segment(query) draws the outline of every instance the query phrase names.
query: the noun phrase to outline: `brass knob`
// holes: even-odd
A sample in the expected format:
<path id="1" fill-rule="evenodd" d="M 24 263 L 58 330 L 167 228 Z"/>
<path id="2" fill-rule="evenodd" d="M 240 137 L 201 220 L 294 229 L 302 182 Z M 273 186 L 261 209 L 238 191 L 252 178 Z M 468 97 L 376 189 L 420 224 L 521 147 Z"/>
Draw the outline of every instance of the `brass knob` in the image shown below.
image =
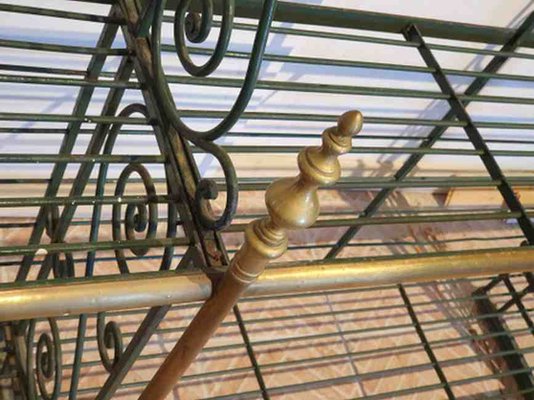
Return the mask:
<path id="1" fill-rule="evenodd" d="M 362 129 L 363 117 L 359 111 L 349 111 L 340 116 L 336 127 L 332 127 L 325 130 L 322 135 L 322 145 L 318 147 L 307 147 L 300 152 L 298 158 L 299 175 L 295 177 L 280 179 L 272 183 L 267 189 L 265 199 L 269 216 L 262 219 L 251 222 L 245 230 L 245 241 L 242 247 L 236 254 L 229 270 L 243 283 L 250 283 L 261 273 L 269 260 L 280 257 L 287 250 L 287 230 L 307 228 L 312 225 L 318 217 L 320 208 L 317 193 L 318 186 L 332 185 L 340 178 L 341 170 L 338 157 L 350 151 L 351 147 L 352 137 Z"/>

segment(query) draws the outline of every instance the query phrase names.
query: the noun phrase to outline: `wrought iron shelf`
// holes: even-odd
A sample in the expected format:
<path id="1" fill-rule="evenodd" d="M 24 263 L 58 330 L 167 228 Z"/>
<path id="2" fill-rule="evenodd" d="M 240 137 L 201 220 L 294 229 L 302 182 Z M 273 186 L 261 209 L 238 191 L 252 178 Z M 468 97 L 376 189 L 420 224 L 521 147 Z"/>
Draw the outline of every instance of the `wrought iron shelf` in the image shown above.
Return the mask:
<path id="1" fill-rule="evenodd" d="M 500 70 L 510 60 L 528 63 L 534 61 L 534 14 L 528 15 L 517 28 L 504 28 L 272 0 L 85 0 L 51 8 L 0 3 L 0 15 L 56 23 L 75 23 L 92 34 L 90 41 L 34 35 L 0 37 L 0 87 L 16 100 L 0 111 L 0 137 L 8 146 L 0 152 L 0 317 L 2 334 L 0 380 L 23 399 L 90 398 L 109 399 L 124 391 L 148 400 L 163 398 L 180 377 L 178 390 L 211 381 L 252 376 L 253 383 L 235 391 L 205 392 L 206 399 L 266 399 L 288 393 L 307 395 L 308 385 L 319 391 L 354 385 L 361 390 L 342 393 L 373 399 L 425 394 L 452 399 L 464 396 L 463 387 L 494 383 L 501 390 L 484 396 L 534 398 L 532 298 L 533 206 L 517 194 L 517 188 L 533 186 L 532 171 L 507 173 L 505 163 L 534 157 L 533 121 L 472 115 L 470 106 L 530 107 L 534 99 L 521 95 L 484 93 L 489 84 L 531 85 L 534 75 Z M 371 47 L 377 52 L 404 51 L 412 57 L 388 62 L 321 54 L 302 55 L 268 46 L 271 38 Z M 502 197 L 502 204 L 455 207 L 412 207 L 408 201 L 390 204 L 404 193 L 435 193 L 461 189 L 493 191 Z M 417 173 L 423 157 L 450 160 L 476 160 L 483 167 L 475 177 L 461 170 L 454 177 Z M 400 88 L 359 81 L 350 84 L 333 78 L 341 71 L 348 76 L 398 74 L 435 83 L 433 91 L 414 84 Z M 196 355 L 224 354 L 240 349 L 247 363 L 213 370 L 186 370 Z M 275 170 L 280 159 L 294 159 L 298 152 L 299 176 L 277 181 L 277 171 L 243 171 L 243 158 L 259 160 Z M 363 390 L 368 382 L 407 374 L 431 376 L 426 382 L 389 390 Z M 312 348 L 322 341 L 340 341 L 336 351 L 277 360 L 269 354 L 292 346 Z M 283 104 L 273 109 L 254 104 L 254 96 L 273 95 L 319 99 L 329 107 Z M 419 362 L 362 371 L 357 368 L 366 360 L 422 352 Z M 304 383 L 287 379 L 287 373 L 345 363 L 351 367 L 333 377 L 316 376 Z M 478 69 L 444 68 L 437 54 L 484 57 L 490 61 Z M 316 72 L 323 80 L 272 78 L 260 68 L 264 64 Z M 395 113 L 394 102 L 419 105 L 434 100 L 445 111 L 423 116 Z M 363 171 L 365 156 L 380 160 L 400 156 L 386 171 Z M 45 102 L 64 92 L 75 96 L 69 104 L 32 109 L 32 100 Z M 239 193 L 257 203 L 256 192 L 267 191 L 267 208 L 237 206 Z M 236 333 L 238 342 L 206 343 L 218 327 Z M 328 101 L 336 99 L 364 108 L 364 128 L 360 112 L 342 113 Z M 464 346 L 474 352 L 457 357 L 443 357 L 444 347 Z M 318 205 L 334 193 L 345 200 L 343 207 L 328 204 L 319 216 Z M 369 346 L 369 338 L 396 334 L 399 342 Z M 470 362 L 490 369 L 486 374 L 468 374 Z M 236 33 L 253 38 L 244 46 L 232 46 Z M 138 365 L 151 371 L 134 380 L 128 374 Z M 256 313 L 287 304 L 286 315 Z M 341 177 L 337 156 L 347 153 L 342 164 L 353 175 Z M 88 370 L 99 372 L 100 384 L 83 380 Z M 214 159 L 216 175 L 205 173 L 204 159 Z M 224 71 L 223 62 L 240 64 L 240 74 Z M 508 227 L 492 235 L 482 229 L 490 224 Z M 165 345 L 177 343 L 175 350 L 149 347 L 158 340 Z M 380 110 L 365 109 L 374 98 L 384 102 Z M 468 79 L 465 89 L 457 89 L 451 80 Z M 200 102 L 186 102 L 196 91 L 204 93 Z M 326 238 L 311 243 L 306 235 L 322 233 Z M 293 301 L 311 302 L 311 309 L 291 305 Z M 257 333 L 267 326 L 273 330 L 268 338 Z M 419 234 L 390 235 L 405 228 Z M 269 260 L 282 256 L 280 261 L 262 271 Z M 454 232 L 457 226 L 473 227 L 471 232 Z M 309 228 L 306 234 L 288 233 L 295 228 Z M 30 106 L 20 107 L 19 91 Z M 402 317 L 387 324 L 390 312 Z M 130 151 L 129 144 L 140 146 L 139 152 Z M 455 233 L 440 236 L 434 229 Z M 467 368 L 460 378 L 454 370 Z"/>

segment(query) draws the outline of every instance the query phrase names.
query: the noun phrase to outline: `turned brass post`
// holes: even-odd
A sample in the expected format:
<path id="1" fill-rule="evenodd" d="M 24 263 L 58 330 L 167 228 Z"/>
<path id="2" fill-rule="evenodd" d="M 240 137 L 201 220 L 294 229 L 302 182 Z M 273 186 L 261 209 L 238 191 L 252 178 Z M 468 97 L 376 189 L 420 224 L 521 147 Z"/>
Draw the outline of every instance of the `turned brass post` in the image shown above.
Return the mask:
<path id="1" fill-rule="evenodd" d="M 206 301 L 140 396 L 140 400 L 159 400 L 165 398 L 199 353 L 248 286 L 256 280 L 270 260 L 280 257 L 287 249 L 287 230 L 307 228 L 315 222 L 319 214 L 319 203 L 316 189 L 322 185 L 331 185 L 339 179 L 341 170 L 337 157 L 351 150 L 351 137 L 361 130 L 363 118 L 359 111 L 348 111 L 341 116 L 336 127 L 326 129 L 323 133 L 321 147 L 308 147 L 299 153 L 298 162 L 300 173 L 297 177 L 277 180 L 270 185 L 266 192 L 267 217 L 251 222 L 245 230 L 245 242 L 234 257 L 227 271 L 211 297 Z"/>

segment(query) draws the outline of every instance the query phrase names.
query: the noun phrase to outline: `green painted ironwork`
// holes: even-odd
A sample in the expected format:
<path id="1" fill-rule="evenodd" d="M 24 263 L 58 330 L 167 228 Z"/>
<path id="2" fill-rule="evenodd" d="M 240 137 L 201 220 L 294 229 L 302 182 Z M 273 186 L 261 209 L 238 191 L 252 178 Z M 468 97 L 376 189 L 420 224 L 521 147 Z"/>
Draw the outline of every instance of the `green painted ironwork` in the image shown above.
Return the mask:
<path id="1" fill-rule="evenodd" d="M 29 243 L 0 246 L 0 269 L 17 271 L 17 285 L 32 277 L 42 281 L 74 275 L 93 280 L 101 263 L 116 263 L 118 273 L 131 273 L 136 261 L 150 261 L 155 274 L 178 273 L 196 267 L 216 279 L 236 247 L 225 245 L 223 238 L 244 231 L 245 222 L 259 214 L 236 212 L 238 191 L 263 191 L 275 177 L 245 177 L 237 175 L 231 157 L 297 153 L 301 146 L 288 145 L 293 140 L 317 140 L 318 134 L 273 131 L 249 132 L 235 126 L 241 120 L 333 123 L 334 113 L 252 111 L 246 109 L 255 92 L 292 92 L 306 95 L 378 97 L 384 99 L 420 99 L 447 102 L 457 109 L 441 118 L 406 118 L 377 113 L 366 117 L 366 126 L 382 130 L 383 126 L 429 127 L 429 136 L 362 132 L 351 154 L 406 155 L 407 161 L 390 177 L 346 177 L 333 187 L 339 191 L 380 189 L 378 193 L 364 209 L 327 210 L 312 228 L 346 230 L 343 235 L 318 244 L 292 244 L 288 251 L 314 250 L 330 259 L 346 248 L 410 248 L 470 243 L 482 248 L 499 246 L 500 240 L 528 240 L 533 208 L 524 208 L 511 192 L 514 187 L 534 184 L 531 175 L 505 176 L 497 164 L 505 158 L 534 157 L 534 151 L 522 147 L 534 144 L 534 139 L 510 137 L 509 131 L 534 130 L 534 122 L 472 120 L 465 108 L 473 102 L 533 106 L 534 98 L 480 93 L 488 81 L 534 83 L 534 76 L 498 72 L 509 58 L 533 62 L 534 54 L 517 48 L 534 48 L 533 14 L 517 30 L 411 17 L 332 8 L 274 0 L 116 0 L 92 1 L 109 5 L 108 15 L 0 3 L 0 15 L 18 14 L 101 25 L 101 34 L 94 46 L 0 37 L 0 49 L 87 57 L 87 67 L 0 62 L 0 84 L 12 87 L 76 88 L 78 93 L 72 113 L 0 111 L 0 137 L 11 135 L 50 137 L 60 135 L 63 139 L 57 153 L 0 153 L 0 166 L 52 167 L 50 176 L 1 176 L 0 210 L 16 209 L 35 210 L 37 216 L 27 221 L 0 221 L 0 229 L 27 229 Z M 249 328 L 295 320 L 297 316 L 248 319 L 237 305 L 234 312 L 236 319 L 222 325 L 238 329 L 244 343 L 207 347 L 206 354 L 244 348 L 252 366 L 186 375 L 184 383 L 253 371 L 259 389 L 215 398 L 263 398 L 303 389 L 301 384 L 281 384 L 273 388 L 264 373 L 282 368 L 306 368 L 317 363 L 377 357 L 386 352 L 427 350 L 429 363 L 411 366 L 415 369 L 433 368 L 438 378 L 436 383 L 366 397 L 383 398 L 434 391 L 455 399 L 457 386 L 511 376 L 521 384 L 519 394 L 531 399 L 534 393 L 529 377 L 533 369 L 523 360 L 534 348 L 519 348 L 511 336 L 533 333 L 529 308 L 522 302 L 534 289 L 527 274 L 527 286 L 519 289 L 508 277 L 466 280 L 482 288 L 469 297 L 425 302 L 411 300 L 413 285 L 388 287 L 402 297 L 403 304 L 306 313 L 298 318 L 322 318 L 388 310 L 406 312 L 410 319 L 386 329 L 415 331 L 420 342 L 387 348 L 352 351 L 323 357 L 264 363 L 256 352 L 260 346 L 290 344 L 298 339 L 290 336 L 259 340 L 250 335 Z M 83 395 L 110 400 L 118 390 L 143 388 L 148 383 L 123 381 L 135 362 L 165 357 L 166 353 L 141 354 L 154 334 L 180 334 L 184 329 L 157 327 L 171 310 L 192 310 L 195 305 L 178 305 L 78 317 L 76 337 L 63 338 L 59 323 L 74 317 L 27 321 L 2 327 L 15 338 L 10 347 L 20 366 L 4 374 L 20 382 L 27 398 L 77 398 Z M 308 83 L 261 79 L 260 69 L 263 62 L 284 65 L 379 72 L 396 72 L 439 77 L 441 91 L 326 83 Z M 274 35 L 419 50 L 424 47 L 426 66 L 276 53 L 266 45 Z M 477 234 L 454 239 L 377 241 L 353 239 L 363 227 L 501 220 L 520 218 L 526 234 L 490 238 Z M 513 207 L 485 207 L 409 209 L 380 209 L 393 192 L 408 188 L 504 188 Z M 423 156 L 491 157 L 493 173 L 486 176 L 442 178 L 410 175 Z M 239 93 L 227 111 L 177 108 L 170 85 L 237 89 Z M 473 300 L 486 309 L 479 315 L 427 321 L 418 317 L 418 307 L 456 302 L 463 305 Z M 502 346 L 492 353 L 440 361 L 435 348 L 491 338 Z M 510 369 L 484 376 L 449 379 L 446 370 L 475 360 L 508 359 Z M 443 68 L 427 54 L 436 51 L 494 57 L 483 70 Z M 489 322 L 492 332 L 435 340 L 430 333 L 432 327 L 475 320 Z M 158 154 L 118 154 L 116 142 L 127 137 L 155 138 Z M 319 387 L 404 373 L 406 367 L 313 381 Z M 201 176 L 195 156 L 206 154 L 215 157 L 225 177 L 206 180 Z M 219 77 L 216 73 L 224 59 L 246 62 L 246 73 L 240 78 Z M 80 386 L 80 377 L 88 367 L 100 367 L 109 375 L 101 387 Z M 324 30 L 333 27 L 402 34 L 412 24 L 422 31 L 406 38 Z M 233 31 L 254 33 L 251 52 L 230 49 Z M 448 76 L 474 79 L 462 94 L 445 83 Z M 13 196 L 12 189 L 33 184 L 44 194 L 38 197 Z M 166 73 L 161 59 L 171 54 L 184 70 L 179 73 Z M 88 240 L 71 241 L 66 234 L 72 226 L 89 230 Z M 379 335 L 384 327 L 344 330 L 343 337 L 360 334 Z M 100 114 L 90 107 L 96 90 L 107 93 Z M 120 315 L 137 315 L 142 321 L 138 327 L 120 326 Z M 522 318 L 526 327 L 511 330 L 499 321 L 509 318 Z M 193 129 L 193 122 L 216 118 L 215 127 L 205 131 Z M 142 102 L 124 106 L 126 90 L 142 93 Z M 210 202 L 224 192 L 227 201 L 220 214 L 215 213 Z M 161 32 L 165 27 L 174 30 L 174 44 L 161 43 Z M 451 40 L 504 46 L 499 50 L 457 44 Z M 98 349 L 99 359 L 83 359 L 89 343 Z M 329 339 L 340 333 L 312 334 L 298 340 Z M 469 138 L 445 132 L 449 127 L 471 130 Z M 480 129 L 503 130 L 502 136 L 485 138 Z M 215 29 L 219 33 L 213 49 L 208 47 L 207 35 Z M 76 210 L 85 207 L 91 211 L 86 219 L 75 219 Z M 74 151 L 80 137 L 90 140 L 83 152 Z M 73 346 L 71 363 L 62 362 L 67 346 Z M 275 144 L 254 146 L 252 139 L 271 139 Z M 161 167 L 164 177 L 151 177 L 151 166 Z M 128 194 L 128 185 L 137 185 L 144 194 Z M 120 61 L 115 69 L 104 68 L 113 56 Z M 333 292 L 358 295 L 371 288 Z M 47 333 L 36 335 L 38 323 L 47 325 Z M 111 241 L 100 238 L 103 229 L 111 231 Z M 223 137 L 238 139 L 233 145 L 219 142 Z M 120 31 L 125 40 L 120 46 L 113 45 Z M 474 143 L 476 147 L 452 147 L 443 145 Z M 90 322 L 96 322 L 96 333 L 87 333 Z M 258 22 L 234 22 L 239 17 L 251 18 Z M 497 310 L 489 305 L 501 300 L 505 303 Z M 60 384 L 71 371 L 68 388 Z M 444 39 L 439 43 L 426 43 L 426 38 Z M 77 168 L 74 176 L 65 174 L 68 168 Z M 198 56 L 206 62 L 195 65 Z M 507 292 L 493 292 L 499 286 Z"/>

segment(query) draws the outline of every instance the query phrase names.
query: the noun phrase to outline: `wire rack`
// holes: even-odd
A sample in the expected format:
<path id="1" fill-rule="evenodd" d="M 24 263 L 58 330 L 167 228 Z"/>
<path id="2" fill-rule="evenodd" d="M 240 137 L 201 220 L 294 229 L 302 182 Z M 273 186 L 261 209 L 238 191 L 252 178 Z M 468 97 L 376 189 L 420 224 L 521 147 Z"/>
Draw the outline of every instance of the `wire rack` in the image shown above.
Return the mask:
<path id="1" fill-rule="evenodd" d="M 279 264 L 294 264 L 338 258 L 401 257 L 411 254 L 448 254 L 472 249 L 513 248 L 534 242 L 529 193 L 534 177 L 527 163 L 534 154 L 533 121 L 521 117 L 534 103 L 532 77 L 528 72 L 532 58 L 534 15 L 528 15 L 509 29 L 285 2 L 278 4 L 258 79 L 251 88 L 247 107 L 216 145 L 231 158 L 238 176 L 235 182 L 221 174 L 220 158 L 202 142 L 175 133 L 156 95 L 155 79 L 147 73 L 143 43 L 153 50 L 154 7 L 161 2 L 112 1 L 0 3 L 1 38 L 0 90 L 0 188 L 0 275 L 3 287 L 26 281 L 174 269 L 183 274 L 199 269 L 216 278 L 240 244 L 246 222 L 264 214 L 263 193 L 272 180 L 295 172 L 288 166 L 303 146 L 317 143 L 321 131 L 346 109 L 357 107 L 365 114 L 365 127 L 342 162 L 346 174 L 334 188 L 320 191 L 323 213 L 311 230 L 290 235 L 290 248 Z M 430 398 L 534 398 L 532 300 L 533 277 L 530 273 L 242 299 L 173 393 L 179 399 Z M 196 303 L 2 324 L 1 379 L 6 398 L 137 398 L 199 307 Z M 162 17 L 161 59 L 180 117 L 197 129 L 207 129 L 226 117 L 244 81 L 255 35 L 261 29 L 263 1 L 238 1 L 232 40 L 219 70 L 204 78 L 188 75 L 176 57 L 172 34 L 175 4 L 170 1 Z M 217 215 L 232 214 L 232 223 L 224 228 L 203 225 L 195 211 L 195 189 L 210 177 L 222 195 L 210 203 Z M 189 50 L 191 56 L 207 60 L 216 41 L 217 35 Z M 228 200 L 237 186 L 241 197 L 236 210 L 228 214 Z M 456 205 L 454 196 L 474 192 L 478 202 Z M 220 31 L 222 2 L 215 1 L 214 33 Z M 126 17 L 128 6 L 138 14 L 138 22 Z M 525 169 L 510 166 L 524 159 Z"/>

